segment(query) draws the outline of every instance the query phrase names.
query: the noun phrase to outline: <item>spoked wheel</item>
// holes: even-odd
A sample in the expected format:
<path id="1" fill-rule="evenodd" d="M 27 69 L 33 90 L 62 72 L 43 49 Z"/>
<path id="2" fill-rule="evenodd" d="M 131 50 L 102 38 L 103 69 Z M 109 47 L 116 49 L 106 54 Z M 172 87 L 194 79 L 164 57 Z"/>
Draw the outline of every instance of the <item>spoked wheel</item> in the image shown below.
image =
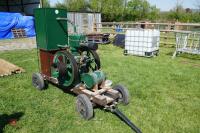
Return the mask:
<path id="1" fill-rule="evenodd" d="M 100 59 L 96 51 L 90 49 L 86 47 L 81 47 L 80 50 L 80 54 L 85 57 L 87 57 L 87 62 L 88 60 L 86 67 L 87 67 L 89 71 L 95 71 L 100 69 L 101 68 Z"/>
<path id="2" fill-rule="evenodd" d="M 76 108 L 78 112 L 84 119 L 88 120 L 92 118 L 93 116 L 93 107 L 91 102 L 88 97 L 84 94 L 79 94 L 77 97 L 76 104 Z"/>
<path id="3" fill-rule="evenodd" d="M 39 90 L 42 90 L 46 88 L 47 86 L 47 82 L 46 84 L 41 74 L 39 73 L 33 73 L 32 78 L 32 85 Z"/>
<path id="4" fill-rule="evenodd" d="M 112 88 L 116 90 L 120 93 L 119 99 L 118 97 L 118 101 L 124 104 L 125 105 L 129 104 L 129 97 L 130 99 L 129 93 L 126 87 L 125 87 L 121 85 L 117 85 Z"/>
<path id="5" fill-rule="evenodd" d="M 58 72 L 58 76 L 57 78 L 59 82 L 59 84 L 63 85 L 67 87 L 72 85 L 78 81 L 79 81 L 78 67 L 76 61 L 72 55 L 67 51 L 60 51 L 56 53 L 54 57 L 53 62 L 54 66 L 57 68 L 56 71 L 52 72 L 54 73 Z"/>

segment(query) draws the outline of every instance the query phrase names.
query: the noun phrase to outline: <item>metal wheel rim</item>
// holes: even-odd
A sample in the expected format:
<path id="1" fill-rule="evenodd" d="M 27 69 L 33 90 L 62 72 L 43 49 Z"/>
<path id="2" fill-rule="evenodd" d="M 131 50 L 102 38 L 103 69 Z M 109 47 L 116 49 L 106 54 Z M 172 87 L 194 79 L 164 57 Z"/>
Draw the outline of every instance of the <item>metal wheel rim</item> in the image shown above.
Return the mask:
<path id="1" fill-rule="evenodd" d="M 67 69 L 67 73 L 66 78 L 64 82 L 64 83 L 66 86 L 71 85 L 72 81 L 73 83 L 74 77 L 74 73 L 73 75 L 74 71 L 73 67 L 72 62 L 69 58 L 70 57 L 68 57 L 61 52 L 58 52 L 54 57 L 53 62 L 55 63 L 59 63 L 60 61 L 60 59 L 58 58 L 62 57 L 62 62 L 65 63 Z"/>
<path id="2" fill-rule="evenodd" d="M 80 114 L 85 117 L 86 115 L 86 110 L 85 105 L 82 101 L 78 100 L 77 103 L 77 109 Z"/>
<path id="3" fill-rule="evenodd" d="M 121 102 L 123 101 L 123 96 L 120 91 L 119 96 L 119 97 L 118 101 Z"/>
<path id="4" fill-rule="evenodd" d="M 33 77 L 33 83 L 36 88 L 39 88 L 39 81 L 37 77 Z"/>

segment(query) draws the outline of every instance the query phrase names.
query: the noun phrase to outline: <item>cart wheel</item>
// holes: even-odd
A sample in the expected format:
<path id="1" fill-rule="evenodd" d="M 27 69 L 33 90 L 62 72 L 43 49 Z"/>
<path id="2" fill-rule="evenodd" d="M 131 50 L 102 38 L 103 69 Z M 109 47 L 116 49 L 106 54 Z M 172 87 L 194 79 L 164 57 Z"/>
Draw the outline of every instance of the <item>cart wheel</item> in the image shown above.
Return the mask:
<path id="1" fill-rule="evenodd" d="M 123 53 L 126 57 L 128 54 L 127 49 L 126 51 L 125 49 Z"/>
<path id="2" fill-rule="evenodd" d="M 47 85 L 44 80 L 41 74 L 39 73 L 33 73 L 32 78 L 32 82 L 33 86 L 39 90 L 42 90 L 46 88 L 47 86 Z"/>
<path id="3" fill-rule="evenodd" d="M 155 56 L 159 56 L 159 52 L 157 52 L 156 51 Z"/>
<path id="4" fill-rule="evenodd" d="M 58 77 L 55 78 L 58 78 L 59 84 L 64 86 L 67 87 L 75 85 L 79 82 L 79 73 L 77 63 L 73 55 L 67 51 L 58 51 L 54 56 L 53 60 L 53 64 L 57 64 L 57 68 L 59 73 Z M 54 74 L 54 72 L 56 70 L 52 70 Z"/>
<path id="5" fill-rule="evenodd" d="M 88 120 L 92 118 L 93 116 L 93 107 L 91 102 L 88 97 L 84 94 L 79 94 L 77 97 L 76 104 L 76 108 L 77 110 L 84 119 Z"/>
<path id="6" fill-rule="evenodd" d="M 120 95 L 118 100 L 120 100 L 118 101 L 124 104 L 125 105 L 129 104 L 129 93 L 126 87 L 125 87 L 121 85 L 117 85 L 112 88 L 116 90 L 120 93 Z"/>

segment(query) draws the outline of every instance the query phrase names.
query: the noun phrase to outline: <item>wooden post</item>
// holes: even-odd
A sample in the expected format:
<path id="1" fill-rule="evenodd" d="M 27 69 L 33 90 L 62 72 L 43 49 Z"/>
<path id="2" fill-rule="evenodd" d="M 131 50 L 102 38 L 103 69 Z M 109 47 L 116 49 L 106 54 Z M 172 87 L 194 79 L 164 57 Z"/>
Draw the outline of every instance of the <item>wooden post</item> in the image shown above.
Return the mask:
<path id="1" fill-rule="evenodd" d="M 93 20 L 94 18 L 93 27 L 93 31 L 96 32 L 97 32 L 97 27 L 96 20 L 95 13 L 93 13 Z"/>

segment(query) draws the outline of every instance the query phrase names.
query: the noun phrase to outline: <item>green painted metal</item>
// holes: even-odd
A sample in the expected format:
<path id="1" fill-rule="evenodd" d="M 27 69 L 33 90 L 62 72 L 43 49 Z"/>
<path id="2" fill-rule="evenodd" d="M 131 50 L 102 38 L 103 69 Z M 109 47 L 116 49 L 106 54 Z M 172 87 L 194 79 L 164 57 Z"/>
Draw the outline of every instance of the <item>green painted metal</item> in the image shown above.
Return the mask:
<path id="1" fill-rule="evenodd" d="M 60 63 L 58 62 L 63 62 L 65 64 L 67 73 L 66 73 L 65 77 L 60 80 L 62 80 L 61 82 L 63 86 L 69 86 L 73 83 L 74 75 L 72 73 L 72 68 L 73 70 L 72 66 L 72 62 L 70 62 L 70 60 L 67 56 L 62 53 L 64 52 L 57 52 L 54 57 L 53 59 L 53 63 L 56 64 Z M 52 69 L 51 73 L 52 75 L 52 77 L 57 78 L 59 78 L 59 74 L 58 70 Z"/>
<path id="2" fill-rule="evenodd" d="M 80 47 L 80 42 L 86 41 L 86 36 L 82 34 L 73 34 L 69 35 L 69 46 L 72 47 L 76 48 Z"/>
<path id="3" fill-rule="evenodd" d="M 36 31 L 37 47 L 44 50 L 56 50 L 63 46 L 64 47 L 68 45 L 68 39 L 67 41 L 68 36 L 67 29 L 67 21 L 60 21 L 56 19 L 59 18 L 67 18 L 67 11 L 62 9 L 50 8 L 38 8 L 34 10 L 35 22 Z"/>
<path id="4" fill-rule="evenodd" d="M 34 10 L 35 20 L 36 33 L 37 45 L 39 49 L 48 50 L 46 51 L 58 50 L 62 48 L 69 47 L 70 49 L 70 53 L 74 56 L 74 60 L 75 58 L 77 64 L 79 63 L 81 58 L 83 57 L 84 59 L 84 64 L 88 67 L 96 68 L 95 67 L 96 63 L 93 61 L 95 60 L 93 56 L 89 51 L 90 50 L 82 51 L 81 55 L 80 53 L 80 46 L 84 47 L 88 47 L 89 50 L 91 46 L 91 44 L 86 43 L 86 35 L 82 34 L 77 34 L 76 31 L 76 27 L 74 23 L 67 19 L 67 11 L 65 10 L 53 8 L 39 8 Z M 73 75 L 74 65 L 70 60 L 64 53 L 60 51 L 61 52 L 56 52 L 53 59 L 53 63 L 51 69 L 51 77 L 56 78 L 57 78 L 62 85 L 67 87 L 73 84 L 74 80 L 75 76 Z M 105 76 L 103 72 L 101 71 L 94 71 L 93 69 L 86 73 L 79 68 L 78 77 L 76 78 L 81 78 L 81 82 L 82 82 L 86 85 L 88 89 L 91 89 L 94 85 L 99 84 L 104 80 L 105 80 Z M 68 35 L 68 31 L 67 26 L 68 22 L 74 26 L 74 32 L 76 33 Z M 79 79 L 75 79 L 76 80 L 79 82 Z"/>
<path id="5" fill-rule="evenodd" d="M 86 41 L 86 36 L 82 34 L 72 34 L 68 36 L 68 38 L 70 49 L 73 54 L 74 55 L 78 55 L 78 48 L 80 47 L 80 43 L 84 41 Z"/>
<path id="6" fill-rule="evenodd" d="M 93 85 L 99 84 L 104 81 L 106 77 L 105 78 L 105 74 L 101 71 L 95 71 L 91 73 L 85 73 L 81 74 L 81 80 L 84 84 L 85 82 L 85 84 L 88 89 L 91 89 L 95 86 Z"/>

